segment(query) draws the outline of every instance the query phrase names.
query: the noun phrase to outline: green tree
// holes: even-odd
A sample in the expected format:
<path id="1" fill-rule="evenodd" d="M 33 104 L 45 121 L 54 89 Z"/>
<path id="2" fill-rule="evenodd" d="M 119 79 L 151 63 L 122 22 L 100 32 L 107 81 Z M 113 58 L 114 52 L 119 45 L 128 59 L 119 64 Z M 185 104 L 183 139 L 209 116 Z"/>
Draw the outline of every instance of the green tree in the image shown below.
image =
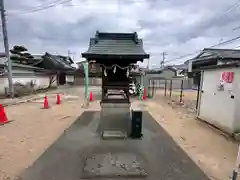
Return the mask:
<path id="1" fill-rule="evenodd" d="M 34 58 L 31 54 L 27 52 L 29 50 L 23 46 L 15 45 L 10 51 L 11 54 L 10 57 L 13 62 L 21 64 L 30 64 L 28 63 L 32 62 L 33 58 Z"/>

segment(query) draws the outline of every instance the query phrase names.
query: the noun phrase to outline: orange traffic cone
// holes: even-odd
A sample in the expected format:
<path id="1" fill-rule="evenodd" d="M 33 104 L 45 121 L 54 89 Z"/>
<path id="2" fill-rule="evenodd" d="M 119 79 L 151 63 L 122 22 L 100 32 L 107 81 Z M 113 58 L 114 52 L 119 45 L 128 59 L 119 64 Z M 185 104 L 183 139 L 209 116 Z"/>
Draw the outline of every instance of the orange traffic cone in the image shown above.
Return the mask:
<path id="1" fill-rule="evenodd" d="M 0 104 L 0 125 L 2 125 L 8 123 L 9 123 L 8 119 L 6 115 L 5 110 L 3 106 L 3 105 Z"/>
<path id="2" fill-rule="evenodd" d="M 57 97 L 56 104 L 61 104 L 61 98 L 59 94 L 57 94 Z"/>
<path id="3" fill-rule="evenodd" d="M 90 92 L 89 99 L 89 101 L 93 101 L 93 94 L 94 93 Z"/>
<path id="4" fill-rule="evenodd" d="M 42 108 L 46 109 L 49 109 L 48 97 L 46 95 L 44 98 L 44 107 Z"/>
<path id="5" fill-rule="evenodd" d="M 146 100 L 147 96 L 147 92 L 145 87 L 144 89 L 143 98 L 143 100 Z"/>

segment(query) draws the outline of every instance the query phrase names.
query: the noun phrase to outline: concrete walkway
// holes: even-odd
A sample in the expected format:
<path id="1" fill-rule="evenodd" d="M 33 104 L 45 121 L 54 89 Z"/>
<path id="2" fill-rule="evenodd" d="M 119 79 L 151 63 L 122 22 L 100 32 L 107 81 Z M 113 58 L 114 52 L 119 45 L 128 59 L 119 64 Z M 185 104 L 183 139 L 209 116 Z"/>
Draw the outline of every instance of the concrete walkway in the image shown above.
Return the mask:
<path id="1" fill-rule="evenodd" d="M 128 179 L 167 180 L 207 180 L 207 177 L 183 151 L 163 129 L 147 112 L 144 112 L 143 117 L 144 126 L 143 132 L 144 136 L 142 140 L 101 140 L 96 131 L 99 121 L 99 112 L 95 111 L 89 111 L 83 113 L 67 131 L 49 148 L 45 152 L 32 166 L 27 169 L 20 175 L 19 179 L 24 180 L 77 180 L 89 178 L 93 179 L 104 178 L 117 179 L 121 178 Z"/>

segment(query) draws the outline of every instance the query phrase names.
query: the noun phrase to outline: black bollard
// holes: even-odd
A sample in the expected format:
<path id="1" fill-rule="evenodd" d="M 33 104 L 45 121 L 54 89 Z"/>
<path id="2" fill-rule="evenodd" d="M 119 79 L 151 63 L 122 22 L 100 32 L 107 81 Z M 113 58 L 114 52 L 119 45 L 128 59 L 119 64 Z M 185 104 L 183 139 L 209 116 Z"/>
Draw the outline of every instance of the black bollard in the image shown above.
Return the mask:
<path id="1" fill-rule="evenodd" d="M 131 132 L 131 133 L 130 137 L 136 139 L 141 138 L 142 136 L 142 111 L 132 111 Z"/>

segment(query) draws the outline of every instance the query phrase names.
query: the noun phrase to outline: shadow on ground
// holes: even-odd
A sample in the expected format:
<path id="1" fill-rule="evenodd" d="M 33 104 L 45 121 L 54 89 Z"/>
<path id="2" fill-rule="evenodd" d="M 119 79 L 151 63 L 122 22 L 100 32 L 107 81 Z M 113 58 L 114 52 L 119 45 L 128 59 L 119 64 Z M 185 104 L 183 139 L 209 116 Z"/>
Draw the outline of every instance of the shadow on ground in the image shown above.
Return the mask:
<path id="1" fill-rule="evenodd" d="M 98 125 L 100 112 L 96 111 L 87 111 L 82 114 L 69 129 L 66 130 L 59 139 L 46 150 L 32 166 L 27 169 L 20 175 L 19 180 L 67 180 L 96 179 L 100 178 L 105 179 L 130 179 L 169 180 L 207 180 L 208 178 L 173 140 L 153 118 L 148 112 L 143 112 L 143 138 L 140 140 L 101 140 L 99 136 L 96 132 Z"/>

